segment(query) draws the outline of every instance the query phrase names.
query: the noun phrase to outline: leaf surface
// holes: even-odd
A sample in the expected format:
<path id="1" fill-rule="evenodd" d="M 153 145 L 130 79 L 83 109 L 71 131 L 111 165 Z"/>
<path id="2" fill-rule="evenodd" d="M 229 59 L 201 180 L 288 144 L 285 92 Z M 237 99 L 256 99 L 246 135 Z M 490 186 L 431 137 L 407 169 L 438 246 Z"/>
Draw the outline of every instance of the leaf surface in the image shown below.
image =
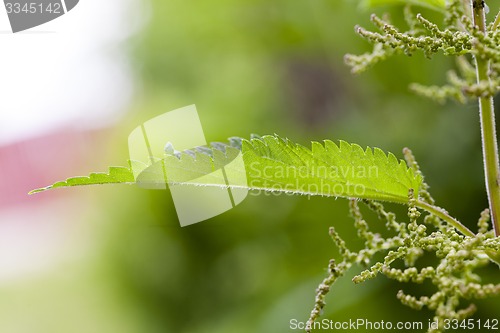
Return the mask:
<path id="1" fill-rule="evenodd" d="M 323 143 L 315 142 L 308 148 L 277 136 L 265 136 L 248 140 L 232 138 L 229 144 L 214 143 L 210 148 L 205 147 L 166 156 L 149 167 L 135 181 L 131 167 L 111 167 L 108 174 L 94 173 L 87 177 L 76 177 L 30 192 L 35 193 L 60 187 L 115 183 L 154 182 L 172 185 L 211 186 L 240 188 L 305 195 L 316 195 L 377 200 L 401 203 L 407 203 L 409 190 L 413 189 L 417 197 L 422 181 L 420 176 L 415 174 L 403 161 L 397 159 L 391 152 L 387 155 L 378 148 L 363 149 L 358 145 L 340 141 L 339 145 L 327 139 Z M 244 163 L 233 163 L 240 155 Z"/>
<path id="2" fill-rule="evenodd" d="M 420 176 L 414 174 L 403 161 L 399 160 L 392 154 L 387 155 L 378 148 L 364 150 L 358 145 L 340 141 L 339 145 L 327 139 L 323 143 L 313 142 L 310 149 L 275 136 L 266 136 L 260 139 L 254 139 L 250 141 L 243 141 L 243 156 L 246 168 L 249 188 L 309 195 L 318 195 L 351 198 L 359 198 L 404 203 L 408 202 L 408 191 L 413 188 L 417 196 L 422 181 Z"/>
<path id="3" fill-rule="evenodd" d="M 33 194 L 56 188 L 76 186 L 81 186 L 103 184 L 114 184 L 131 183 L 135 183 L 134 177 L 130 168 L 124 167 L 110 167 L 108 173 L 92 173 L 86 177 L 81 177 L 83 176 L 69 178 L 64 181 L 60 181 L 46 187 L 41 188 L 33 190 L 28 194 Z"/>

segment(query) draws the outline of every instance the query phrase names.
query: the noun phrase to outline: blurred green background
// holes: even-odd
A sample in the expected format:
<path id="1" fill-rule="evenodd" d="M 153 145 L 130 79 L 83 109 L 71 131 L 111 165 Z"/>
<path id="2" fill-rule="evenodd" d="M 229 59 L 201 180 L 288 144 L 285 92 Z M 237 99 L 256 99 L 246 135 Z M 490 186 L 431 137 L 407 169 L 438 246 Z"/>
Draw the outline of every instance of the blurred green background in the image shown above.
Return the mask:
<path id="1" fill-rule="evenodd" d="M 446 70 L 453 68 L 453 61 L 439 56 L 430 61 L 422 56 L 397 57 L 360 76 L 352 76 L 343 62 L 343 54 L 367 52 L 371 47 L 354 33 L 354 24 L 370 27 L 369 12 L 361 10 L 352 1 L 322 0 L 289 1 L 235 0 L 206 1 L 151 0 L 148 24 L 127 46 L 139 86 L 127 115 L 104 144 L 106 152 L 91 166 L 121 165 L 127 158 L 126 137 L 137 125 L 161 113 L 196 103 L 208 141 L 222 141 L 231 136 L 249 137 L 250 133 L 277 134 L 306 145 L 312 140 L 340 139 L 393 152 L 400 158 L 402 147 L 410 147 L 417 157 L 438 204 L 474 229 L 481 210 L 487 206 L 484 190 L 477 110 L 474 105 L 463 106 L 451 103 L 441 106 L 412 95 L 407 88 L 411 82 L 434 84 L 444 83 Z M 251 196 L 235 209 L 203 223 L 180 229 L 169 192 L 112 186 L 76 190 L 85 200 L 77 215 L 86 222 L 85 236 L 92 244 L 78 261 L 60 267 L 52 273 L 0 289 L 0 299 L 12 300 L 0 303 L 1 332 L 146 332 L 218 333 L 247 332 L 291 332 L 289 320 L 306 321 L 313 306 L 315 289 L 325 276 L 328 259 L 339 256 L 328 234 L 328 227 L 333 224 L 353 249 L 359 248 L 345 200 L 282 196 Z M 335 285 L 328 297 L 324 318 L 340 321 L 363 318 L 373 321 L 429 321 L 431 312 L 410 310 L 395 299 L 399 289 L 418 295 L 433 293 L 432 285 L 416 286 L 392 282 L 383 277 L 356 286 L 349 280 L 359 269 L 355 268 Z M 474 318 L 498 318 L 499 299 L 478 302 L 479 311 Z M 402 8 L 375 8 L 378 13 L 389 11 L 397 22 Z M 492 267 L 484 274 L 492 278 L 499 273 Z M 404 219 L 404 206 L 396 209 Z M 368 214 L 375 226 L 378 221 Z"/>

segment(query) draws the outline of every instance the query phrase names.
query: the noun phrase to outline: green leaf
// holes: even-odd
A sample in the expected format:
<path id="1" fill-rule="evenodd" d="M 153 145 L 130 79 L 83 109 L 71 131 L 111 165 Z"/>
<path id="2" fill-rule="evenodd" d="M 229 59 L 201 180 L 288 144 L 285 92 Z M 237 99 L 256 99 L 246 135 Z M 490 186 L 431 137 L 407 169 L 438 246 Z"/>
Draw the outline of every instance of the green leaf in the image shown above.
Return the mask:
<path id="1" fill-rule="evenodd" d="M 362 7 L 368 8 L 385 5 L 391 5 L 408 4 L 420 6 L 429 8 L 441 11 L 446 8 L 446 0 L 362 0 Z"/>
<path id="2" fill-rule="evenodd" d="M 61 181 L 57 182 L 52 185 L 46 187 L 33 190 L 28 194 L 33 194 L 45 191 L 51 189 L 74 186 L 81 186 L 103 184 L 136 183 L 132 172 L 130 168 L 124 167 L 110 167 L 108 173 L 92 173 L 87 177 L 75 177 L 69 178 L 65 181 Z"/>
<path id="3" fill-rule="evenodd" d="M 351 198 L 360 198 L 404 203 L 408 203 L 408 193 L 410 189 L 414 190 L 417 196 L 422 182 L 421 177 L 413 173 L 402 160 L 398 160 L 393 154 L 385 155 L 379 148 L 363 150 L 360 146 L 341 141 L 339 146 L 327 139 L 323 144 L 314 141 L 310 149 L 275 136 L 266 136 L 262 138 L 243 142 L 244 161 L 247 169 L 248 188 L 286 192 L 309 195 L 318 195 Z"/>
<path id="4" fill-rule="evenodd" d="M 363 150 L 360 146 L 341 141 L 339 145 L 327 140 L 322 143 L 312 142 L 311 149 L 276 136 L 263 136 L 247 140 L 231 138 L 228 145 L 214 143 L 211 148 L 199 148 L 174 155 L 168 155 L 149 167 L 143 166 L 144 171 L 135 182 L 139 183 L 161 183 L 203 186 L 231 187 L 296 194 L 368 199 L 404 203 L 408 203 L 408 190 L 413 189 L 417 198 L 422 181 L 420 176 L 415 174 L 402 160 L 398 160 L 393 154 L 386 154 L 377 148 Z M 88 177 L 76 177 L 30 193 L 35 193 L 58 187 L 113 183 L 129 183 L 134 182 L 133 174 L 131 168 L 113 167 L 108 174 L 92 174 Z M 242 155 L 242 163 L 230 163 Z M 222 168 L 225 172 L 213 172 Z"/>

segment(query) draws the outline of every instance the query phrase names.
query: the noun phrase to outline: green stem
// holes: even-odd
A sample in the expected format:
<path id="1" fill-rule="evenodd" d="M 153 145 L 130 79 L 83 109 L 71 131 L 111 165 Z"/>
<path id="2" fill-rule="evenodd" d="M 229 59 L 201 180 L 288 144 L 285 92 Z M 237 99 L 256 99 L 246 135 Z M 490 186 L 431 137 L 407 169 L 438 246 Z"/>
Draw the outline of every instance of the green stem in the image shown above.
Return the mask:
<path id="1" fill-rule="evenodd" d="M 436 216 L 445 221 L 451 225 L 459 231 L 465 236 L 474 237 L 476 236 L 472 231 L 453 217 L 445 210 L 439 207 L 431 205 L 427 203 L 420 201 L 416 201 L 416 207 L 420 208 Z M 498 265 L 500 268 L 500 253 L 496 252 L 492 250 L 484 250 L 484 253 L 489 257 L 491 261 Z"/>
<path id="2" fill-rule="evenodd" d="M 416 207 L 420 208 L 434 215 L 447 222 L 463 234 L 463 235 L 471 237 L 475 237 L 475 234 L 463 224 L 451 216 L 448 212 L 441 208 L 421 201 L 416 201 Z"/>
<path id="3" fill-rule="evenodd" d="M 486 186 L 487 191 L 492 223 L 496 236 L 500 236 L 500 188 L 499 184 L 500 178 L 500 174 L 497 139 L 496 136 L 493 98 L 490 96 L 479 97 L 479 105 L 482 141 Z M 484 1 L 478 0 L 473 0 L 474 19 L 474 23 L 481 32 L 486 33 L 486 22 L 484 5 Z M 490 66 L 489 61 L 476 56 L 476 61 L 477 83 L 489 81 L 489 70 Z"/>

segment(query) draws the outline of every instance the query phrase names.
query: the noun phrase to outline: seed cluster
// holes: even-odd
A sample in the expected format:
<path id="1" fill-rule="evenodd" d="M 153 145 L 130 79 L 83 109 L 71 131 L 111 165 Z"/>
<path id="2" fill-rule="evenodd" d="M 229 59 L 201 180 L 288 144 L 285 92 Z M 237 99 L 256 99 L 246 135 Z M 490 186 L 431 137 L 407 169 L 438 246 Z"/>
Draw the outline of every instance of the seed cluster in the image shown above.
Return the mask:
<path id="1" fill-rule="evenodd" d="M 413 84 L 409 87 L 414 92 L 442 103 L 449 99 L 465 103 L 472 98 L 493 96 L 500 91 L 500 30 L 497 22 L 490 23 L 485 34 L 473 24 L 469 16 L 465 15 L 466 9 L 462 0 L 453 0 L 448 2 L 447 12 L 444 22 L 444 29 L 419 14 L 413 14 L 409 5 L 405 8 L 405 17 L 409 30 L 402 32 L 390 22 L 388 18 L 381 18 L 375 15 L 371 15 L 371 21 L 379 31 L 374 32 L 357 26 L 354 31 L 373 45 L 372 51 L 361 55 L 355 55 L 349 54 L 345 56 L 345 63 L 351 67 L 353 73 L 359 73 L 363 72 L 373 65 L 394 55 L 403 54 L 410 56 L 419 51 L 429 58 L 438 53 L 456 57 L 458 70 L 448 72 L 448 84 L 441 86 L 425 86 L 418 84 Z M 488 79 L 477 83 L 473 61 L 474 57 L 490 61 L 490 74 Z"/>
<path id="2" fill-rule="evenodd" d="M 395 295 L 403 304 L 417 310 L 425 307 L 434 312 L 434 322 L 438 322 L 438 327 L 428 328 L 430 333 L 443 332 L 446 319 L 464 319 L 473 315 L 476 309 L 473 300 L 500 295 L 500 284 L 483 284 L 476 270 L 491 263 L 487 253 L 498 253 L 500 249 L 500 237 L 495 237 L 489 225 L 489 211 L 484 209 L 478 222 L 478 235 L 471 237 L 462 235 L 444 221 L 432 214 L 423 215 L 415 206 L 416 201 L 411 190 L 409 196 L 408 222 L 398 222 L 395 213 L 387 212 L 382 203 L 371 201 L 362 201 L 368 208 L 375 212 L 380 220 L 385 221 L 386 228 L 392 235 L 388 237 L 372 232 L 361 212 L 359 202 L 355 200 L 350 200 L 350 211 L 359 237 L 364 240 L 364 248 L 357 252 L 349 250 L 345 242 L 334 229 L 330 227 L 330 234 L 342 257 L 342 261 L 338 264 L 331 259 L 328 269 L 328 275 L 322 282 L 316 291 L 316 300 L 308 322 L 308 332 L 320 315 L 325 305 L 325 299 L 333 283 L 353 265 L 361 265 L 368 268 L 352 279 L 355 284 L 362 283 L 381 274 L 397 282 L 421 284 L 429 280 L 436 288 L 436 292 L 428 296 L 416 297 L 401 290 Z M 413 155 L 410 150 L 405 149 L 404 153 L 408 166 L 413 168 L 416 173 L 421 173 Z M 434 259 L 434 265 L 417 268 L 416 263 L 425 254 L 431 254 Z M 419 200 L 430 203 L 434 202 L 428 191 L 428 185 L 424 184 Z M 385 253 L 383 260 L 370 264 L 377 253 Z M 405 268 L 394 268 L 396 261 L 401 261 Z"/>

